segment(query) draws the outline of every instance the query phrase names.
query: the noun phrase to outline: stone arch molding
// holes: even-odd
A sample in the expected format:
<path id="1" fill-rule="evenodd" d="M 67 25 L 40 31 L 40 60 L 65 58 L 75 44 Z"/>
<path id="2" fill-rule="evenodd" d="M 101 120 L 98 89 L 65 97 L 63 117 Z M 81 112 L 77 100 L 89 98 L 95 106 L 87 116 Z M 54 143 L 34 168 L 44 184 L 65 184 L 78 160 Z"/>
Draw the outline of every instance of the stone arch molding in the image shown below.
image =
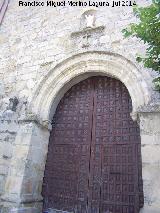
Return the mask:
<path id="1" fill-rule="evenodd" d="M 102 75 L 110 76 L 118 79 L 125 84 L 128 90 L 132 100 L 133 109 L 132 114 L 133 119 L 136 119 L 136 116 L 138 108 L 148 103 L 150 99 L 148 88 L 146 81 L 146 73 L 142 73 L 132 62 L 120 55 L 108 52 L 100 52 L 87 52 L 72 56 L 56 66 L 52 68 L 48 74 L 44 78 L 40 83 L 38 87 L 34 92 L 33 95 L 29 101 L 29 112 L 37 118 L 40 123 L 44 125 L 48 125 L 52 119 L 55 110 L 60 100 L 68 89 L 76 83 L 90 76 L 97 75 L 97 74 Z"/>

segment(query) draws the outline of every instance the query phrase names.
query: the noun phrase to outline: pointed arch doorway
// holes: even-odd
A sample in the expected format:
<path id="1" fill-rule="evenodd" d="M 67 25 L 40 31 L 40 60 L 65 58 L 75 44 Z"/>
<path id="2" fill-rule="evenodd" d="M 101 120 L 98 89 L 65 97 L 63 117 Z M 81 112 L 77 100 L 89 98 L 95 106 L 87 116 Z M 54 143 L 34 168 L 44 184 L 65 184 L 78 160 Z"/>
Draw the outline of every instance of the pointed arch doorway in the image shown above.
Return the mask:
<path id="1" fill-rule="evenodd" d="M 87 79 L 73 86 L 63 97 L 58 106 L 53 119 L 53 128 L 51 132 L 42 193 L 44 198 L 44 210 L 51 208 L 52 209 L 62 210 L 70 212 L 83 213 L 138 213 L 143 204 L 142 166 L 141 161 L 140 134 L 138 124 L 131 119 L 130 114 L 132 107 L 131 99 L 125 86 L 118 80 L 108 77 L 95 76 Z"/>

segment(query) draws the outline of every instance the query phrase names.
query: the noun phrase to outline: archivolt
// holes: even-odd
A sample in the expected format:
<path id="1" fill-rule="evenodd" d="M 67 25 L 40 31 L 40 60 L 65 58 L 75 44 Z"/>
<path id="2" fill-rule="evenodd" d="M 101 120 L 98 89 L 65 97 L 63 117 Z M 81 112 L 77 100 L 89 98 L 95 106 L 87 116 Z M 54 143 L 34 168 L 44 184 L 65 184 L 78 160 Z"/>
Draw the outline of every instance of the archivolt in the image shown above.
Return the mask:
<path id="1" fill-rule="evenodd" d="M 40 122 L 44 122 L 48 120 L 51 120 L 58 103 L 68 89 L 76 83 L 90 76 L 95 75 L 104 75 L 113 77 L 118 79 L 125 84 L 130 94 L 132 100 L 133 110 L 133 114 L 137 113 L 137 108 L 148 103 L 150 99 L 150 97 L 144 73 L 140 72 L 136 66 L 130 61 L 120 55 L 107 52 L 86 52 L 71 57 L 51 69 L 47 76 L 44 77 L 44 78 L 38 86 L 30 100 L 30 104 L 29 109 L 32 113 L 38 117 Z"/>

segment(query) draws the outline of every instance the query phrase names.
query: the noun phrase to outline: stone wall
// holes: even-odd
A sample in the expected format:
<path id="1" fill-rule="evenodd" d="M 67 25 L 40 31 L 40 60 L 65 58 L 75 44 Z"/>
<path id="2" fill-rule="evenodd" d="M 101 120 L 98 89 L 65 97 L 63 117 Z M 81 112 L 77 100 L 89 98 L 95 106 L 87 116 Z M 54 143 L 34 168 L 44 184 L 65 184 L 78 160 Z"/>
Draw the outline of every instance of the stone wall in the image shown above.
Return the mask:
<path id="1" fill-rule="evenodd" d="M 42 181 L 49 134 L 48 128 L 52 115 L 49 110 L 54 111 L 58 102 L 68 87 L 64 86 L 75 77 L 82 74 L 82 69 L 84 73 L 98 73 L 107 75 L 107 72 L 100 71 L 101 64 L 100 61 L 105 61 L 105 70 L 109 69 L 108 74 L 115 76 L 125 83 L 129 91 L 135 90 L 135 84 L 137 87 L 138 95 L 133 91 L 134 101 L 136 102 L 135 113 L 141 105 L 147 104 L 154 105 L 159 103 L 159 94 L 153 90 L 152 79 L 156 74 L 152 71 L 146 69 L 135 61 L 137 51 L 143 55 L 145 48 L 144 43 L 134 38 L 124 39 L 121 31 L 131 22 L 137 21 L 130 7 L 118 7 L 116 8 L 104 7 L 95 8 L 91 7 L 69 7 L 69 6 L 53 8 L 49 7 L 19 7 L 16 0 L 10 1 L 8 9 L 0 29 L 0 127 L 0 193 L 1 205 L 10 206 L 17 208 L 21 207 L 28 208 L 29 204 L 33 208 L 39 208 L 39 203 L 42 199 L 40 196 L 40 188 L 36 188 L 35 184 L 38 172 L 40 171 L 39 183 L 43 182 Z M 156 135 L 142 131 L 142 142 L 143 146 L 142 153 L 144 157 L 144 166 L 146 202 L 146 206 L 158 206 L 158 200 L 155 201 L 155 196 L 160 194 L 157 190 L 154 195 L 150 197 L 150 192 L 153 188 L 149 187 L 154 178 L 149 176 L 150 166 L 155 168 L 155 172 L 159 167 L 159 158 L 155 159 L 155 162 L 150 162 L 150 165 L 146 164 L 146 153 L 152 149 L 152 157 L 156 151 L 149 143 L 159 140 L 159 135 Z M 58 81 L 62 86 L 53 94 L 47 99 L 44 97 L 46 104 L 43 100 L 43 94 L 47 95 L 47 89 L 55 86 Z M 87 28 L 85 15 L 94 15 L 93 27 Z M 148 116 L 146 122 L 150 122 L 153 114 L 153 120 L 159 121 L 159 113 L 152 112 Z M 28 169 L 29 168 L 36 173 L 31 182 L 29 179 L 30 173 Z M 137 0 L 138 4 L 145 5 L 152 1 L 142 0 Z M 156 131 L 157 125 L 153 126 L 147 126 L 148 131 Z M 43 159 L 42 164 L 42 168 L 39 168 L 38 158 Z M 44 136 L 43 143 L 37 146 L 37 140 L 41 141 Z M 40 151 L 45 145 L 44 154 Z M 42 102 L 44 107 L 48 106 L 47 110 L 42 108 Z M 38 152 L 37 159 L 32 158 Z M 81 71 L 77 70 L 76 66 L 81 67 Z M 152 211 L 144 209 L 144 213 Z M 43 117 L 43 110 L 47 113 Z M 143 112 L 139 119 L 143 118 Z M 23 199 L 27 204 L 23 205 Z M 52 101 L 56 103 L 51 106 Z M 20 186 L 20 189 L 13 187 Z M 142 94 L 142 99 L 138 94 Z M 157 186 L 155 182 L 154 190 Z M 61 93 L 62 87 L 65 87 Z M 33 134 L 36 132 L 37 137 Z M 91 64 L 95 64 L 91 68 Z M 26 191 L 30 189 L 30 193 Z M 15 209 L 13 212 L 19 211 Z"/>
<path id="2" fill-rule="evenodd" d="M 14 0 L 11 1 L 1 28 L 0 35 L 1 54 L 0 73 L 0 77 L 3 81 L 0 87 L 4 97 L 9 97 L 18 96 L 19 100 L 25 97 L 32 96 L 33 90 L 50 70 L 50 66 L 54 67 L 61 62 L 70 57 L 79 53 L 96 50 L 97 51 L 110 51 L 122 55 L 136 64 L 142 71 L 149 87 L 151 87 L 151 82 L 149 73 L 135 61 L 135 56 L 137 52 L 144 53 L 144 47 L 143 43 L 134 38 L 124 39 L 122 35 L 121 30 L 127 26 L 131 21 L 135 22 L 136 20 L 132 13 L 131 7 L 109 8 L 107 7 L 95 8 L 96 12 L 95 16 L 96 16 L 95 26 L 104 29 L 99 31 L 96 29 L 89 33 L 91 35 L 86 42 L 86 33 L 78 34 L 75 33 L 81 31 L 81 20 L 84 12 L 92 8 L 70 7 L 59 8 L 41 7 L 18 7 L 18 2 Z M 149 1 L 144 0 L 144 4 Z"/>
<path id="3" fill-rule="evenodd" d="M 157 213 L 159 212 L 160 204 L 160 173 L 160 125 L 160 112 L 156 112 L 156 110 L 153 112 L 146 112 L 140 113 L 140 117 L 141 141 L 142 146 L 141 148 L 143 161 L 142 162 L 142 166 L 144 190 L 144 194 L 145 204 L 144 209 L 141 211 L 145 213 L 155 212 L 153 213 Z"/>

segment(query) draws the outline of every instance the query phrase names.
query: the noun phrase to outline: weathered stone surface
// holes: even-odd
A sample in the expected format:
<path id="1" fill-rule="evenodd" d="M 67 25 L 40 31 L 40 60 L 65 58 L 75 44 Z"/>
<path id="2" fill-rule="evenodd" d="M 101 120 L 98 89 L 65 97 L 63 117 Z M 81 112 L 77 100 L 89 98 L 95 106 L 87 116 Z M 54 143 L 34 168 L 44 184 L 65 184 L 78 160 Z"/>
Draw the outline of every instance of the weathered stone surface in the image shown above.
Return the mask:
<path id="1" fill-rule="evenodd" d="M 157 75 L 151 71 L 146 69 L 135 61 L 137 52 L 144 53 L 146 48 L 142 42 L 135 38 L 124 38 L 121 31 L 131 22 L 135 22 L 136 20 L 130 7 L 109 8 L 105 7 L 99 8 L 77 7 L 51 8 L 47 7 L 37 8 L 17 7 L 17 0 L 11 0 L 0 31 L 0 135 L 0 208 L 3 213 L 7 213 L 11 212 L 18 213 L 40 213 L 42 205 L 41 189 L 43 180 L 43 176 L 47 151 L 52 118 L 58 103 L 64 94 L 71 86 L 88 77 L 94 75 L 107 75 L 112 76 L 122 81 L 126 86 L 131 96 L 133 108 L 132 117 L 139 120 L 141 132 L 143 172 L 145 203 L 142 213 L 160 213 L 160 181 L 159 177 L 160 165 L 160 96 L 157 92 L 153 90 L 152 78 Z M 137 0 L 138 4 L 145 5 L 152 1 L 144 0 L 145 1 Z M 86 22 L 86 16 L 93 15 L 94 17 Z M 15 97 L 18 101 L 15 103 Z"/>

